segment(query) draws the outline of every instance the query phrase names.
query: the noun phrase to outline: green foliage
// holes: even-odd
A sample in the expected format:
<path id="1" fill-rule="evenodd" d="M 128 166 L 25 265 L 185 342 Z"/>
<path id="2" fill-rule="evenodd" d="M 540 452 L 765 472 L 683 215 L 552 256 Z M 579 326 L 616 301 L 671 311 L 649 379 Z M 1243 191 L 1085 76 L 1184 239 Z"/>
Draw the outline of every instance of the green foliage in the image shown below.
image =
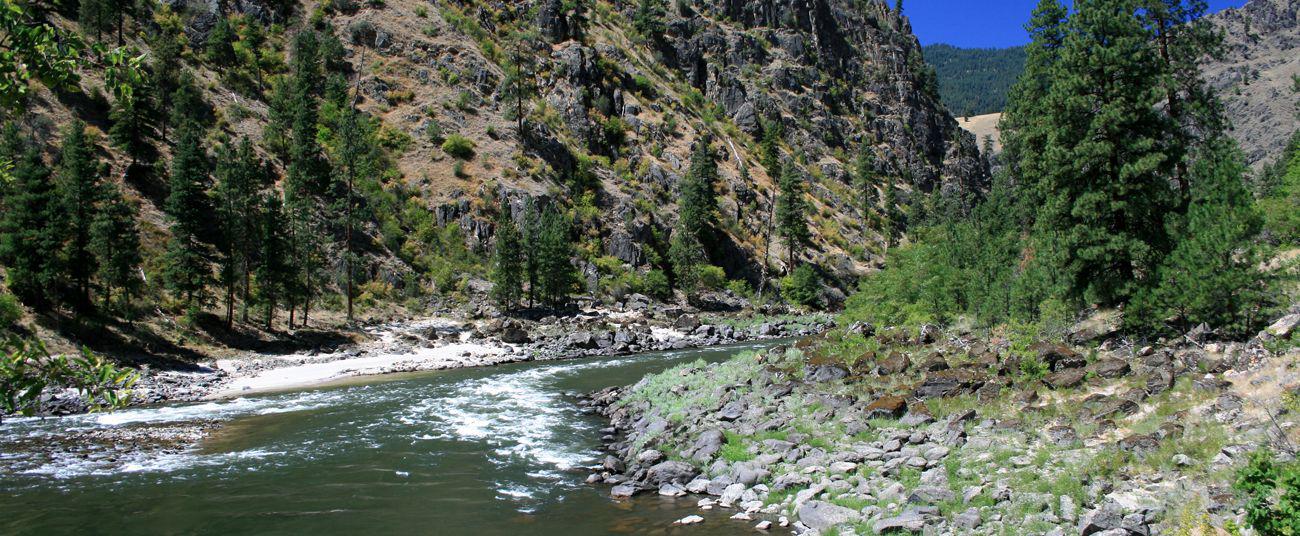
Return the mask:
<path id="1" fill-rule="evenodd" d="M 53 304 L 52 294 L 64 284 L 64 266 L 59 255 L 64 235 L 62 207 L 50 171 L 42 160 L 40 152 L 33 142 L 23 139 L 15 126 L 11 125 L 5 129 L 3 143 L 4 159 L 14 164 L 11 173 L 13 183 L 7 188 L 0 213 L 0 260 L 7 268 L 8 287 L 23 302 L 38 308 Z"/>
<path id="2" fill-rule="evenodd" d="M 264 307 L 265 326 L 269 331 L 272 327 L 278 302 L 286 299 L 294 282 L 293 268 L 289 261 L 290 249 L 288 234 L 289 225 L 280 198 L 275 195 L 266 195 L 262 201 L 256 218 L 257 232 L 257 249 L 258 261 L 254 271 L 257 284 L 254 299 Z"/>
<path id="3" fill-rule="evenodd" d="M 634 287 L 634 291 L 659 299 L 668 299 L 671 295 L 671 287 L 668 276 L 663 270 L 649 270 L 641 281 L 639 285 Z"/>
<path id="4" fill-rule="evenodd" d="M 1234 488 L 1246 496 L 1246 519 L 1248 524 L 1263 536 L 1293 536 L 1300 533 L 1300 464 L 1276 462 L 1270 452 L 1262 451 L 1253 454 L 1248 464 L 1238 472 Z"/>
<path id="5" fill-rule="evenodd" d="M 449 155 L 455 158 L 463 160 L 468 160 L 474 156 L 475 149 L 475 145 L 473 141 L 465 137 L 458 134 L 450 134 L 443 142 L 441 146 L 442 150 Z"/>
<path id="6" fill-rule="evenodd" d="M 16 328 L 23 315 L 23 311 L 17 297 L 7 291 L 6 289 L 0 288 L 0 333 L 8 332 Z"/>
<path id="7" fill-rule="evenodd" d="M 793 162 L 787 162 L 780 177 L 779 186 L 780 190 L 776 203 L 775 214 L 777 234 L 783 238 L 789 251 L 789 267 L 793 268 L 802 251 L 810 244 L 812 238 L 808 223 L 809 202 L 806 198 L 806 179 Z"/>
<path id="8" fill-rule="evenodd" d="M 568 219 L 555 209 L 549 208 L 542 214 L 541 218 L 537 248 L 538 293 L 541 299 L 554 308 L 564 306 L 572 293 L 576 291 L 578 284 L 578 273 L 572 262 L 574 254 Z"/>
<path id="9" fill-rule="evenodd" d="M 493 283 L 492 298 L 503 308 L 515 307 L 521 298 L 524 275 L 524 266 L 521 236 L 512 216 L 509 203 L 503 201 L 498 215 L 496 229 L 496 241 L 491 278 Z"/>
<path id="10" fill-rule="evenodd" d="M 710 265 L 705 265 L 698 268 L 698 273 L 699 283 L 703 288 L 711 290 L 718 290 L 724 288 L 728 283 L 725 271 L 721 267 Z"/>
<path id="11" fill-rule="evenodd" d="M 633 16 L 633 27 L 642 37 L 656 44 L 662 43 L 667 29 L 665 24 L 666 10 L 662 0 L 639 0 Z"/>
<path id="12" fill-rule="evenodd" d="M 96 258 L 98 280 L 103 287 L 103 296 L 105 304 L 111 302 L 115 289 L 120 291 L 119 309 L 126 305 L 142 283 L 136 273 L 142 261 L 139 231 L 136 224 L 138 213 L 134 205 L 128 202 L 115 184 L 109 183 L 104 187 L 98 209 L 89 231 L 89 249 Z"/>
<path id="13" fill-rule="evenodd" d="M 92 411 L 118 408 L 126 405 L 130 398 L 129 390 L 138 378 L 135 373 L 118 368 L 87 349 L 75 356 L 51 355 L 40 341 L 31 341 L 10 337 L 0 344 L 0 415 L 15 413 L 30 415 L 38 411 L 43 392 L 49 387 L 68 387 L 80 392 Z"/>
<path id="14" fill-rule="evenodd" d="M 716 189 L 719 178 L 717 164 L 711 151 L 709 138 L 705 137 L 696 143 L 692 153 L 690 165 L 682 182 L 678 209 L 679 221 L 678 230 L 688 234 L 704 248 L 708 248 L 715 240 L 714 234 L 718 225 L 718 205 Z"/>
<path id="15" fill-rule="evenodd" d="M 77 68 L 84 45 L 76 35 L 69 35 L 50 24 L 35 19 L 20 2 L 7 1 L 0 4 L 0 34 L 5 36 L 4 51 L 0 56 L 0 107 L 12 111 L 20 110 L 30 90 L 30 81 L 38 80 L 52 87 L 70 87 L 78 81 Z"/>
<path id="16" fill-rule="evenodd" d="M 228 18 L 220 16 L 217 22 L 210 32 L 205 44 L 206 59 L 219 67 L 226 67 L 233 66 L 238 60 L 234 46 L 236 39 L 236 34 Z"/>
<path id="17" fill-rule="evenodd" d="M 943 102 L 953 114 L 965 117 L 1001 112 L 1006 108 L 1008 93 L 1025 68 L 1026 52 L 1024 46 L 1001 49 L 965 49 L 943 44 L 925 46 L 923 50 L 926 61 L 935 67 L 939 83 L 939 93 Z"/>
<path id="18" fill-rule="evenodd" d="M 1275 166 L 1266 171 L 1266 177 L 1258 204 L 1264 218 L 1264 227 L 1271 236 L 1280 243 L 1286 246 L 1300 245 L 1300 210 L 1295 210 L 1300 204 L 1300 132 L 1297 132 L 1286 151 Z"/>
<path id="19" fill-rule="evenodd" d="M 93 143 L 89 138 L 84 124 L 78 121 L 73 123 L 65 130 L 56 182 L 63 207 L 62 211 L 67 236 L 62 253 L 66 263 L 69 277 L 75 285 L 78 305 L 84 307 L 89 304 L 91 279 L 96 270 L 96 258 L 90 250 L 91 228 L 96 212 L 96 203 L 100 200 L 102 187 L 100 164 L 94 152 Z"/>
<path id="20" fill-rule="evenodd" d="M 1192 200 L 1188 210 L 1186 231 L 1160 269 L 1156 286 L 1138 296 L 1125 320 L 1156 331 L 1162 330 L 1164 319 L 1171 319 L 1175 333 L 1181 333 L 1202 322 L 1237 335 L 1252 333 L 1257 326 L 1264 300 L 1265 277 L 1258 269 L 1261 258 L 1252 242 L 1261 227 L 1261 219 L 1243 182 L 1245 168 L 1233 143 L 1221 141 L 1197 161 L 1192 171 Z"/>
<path id="21" fill-rule="evenodd" d="M 167 289 L 183 302 L 187 314 L 193 314 L 209 302 L 208 286 L 212 278 L 209 253 L 202 239 L 207 232 L 206 224 L 210 219 L 212 207 L 206 191 L 209 180 L 207 157 L 202 147 L 199 132 L 192 127 L 183 132 L 172 162 L 169 184 L 170 192 L 164 207 L 171 223 L 172 236 L 168 242 L 165 256 L 167 263 L 163 276 Z"/>
<path id="22" fill-rule="evenodd" d="M 701 280 L 700 269 L 709 262 L 703 246 L 697 238 L 685 228 L 685 223 L 681 222 L 673 233 L 670 241 L 669 254 L 675 288 L 682 290 L 689 295 L 699 288 Z"/>
<path id="23" fill-rule="evenodd" d="M 788 302 L 807 307 L 816 307 L 820 305 L 820 297 L 821 283 L 820 278 L 815 268 L 806 264 L 798 267 L 792 273 L 781 280 L 781 294 Z"/>

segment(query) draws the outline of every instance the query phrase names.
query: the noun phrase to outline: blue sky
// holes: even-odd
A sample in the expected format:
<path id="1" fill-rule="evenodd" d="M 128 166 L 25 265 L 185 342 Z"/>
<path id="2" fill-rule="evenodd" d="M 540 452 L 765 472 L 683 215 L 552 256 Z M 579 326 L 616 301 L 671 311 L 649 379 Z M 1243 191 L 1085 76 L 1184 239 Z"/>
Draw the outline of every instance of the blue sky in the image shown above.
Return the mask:
<path id="1" fill-rule="evenodd" d="M 923 45 L 945 43 L 967 48 L 984 47 L 994 47 L 998 48 L 1026 44 L 1027 37 L 1023 27 L 1038 0 L 904 0 L 904 12 L 911 20 L 914 30 Z M 1211 11 L 1244 5 L 1246 0 L 1208 0 Z"/>

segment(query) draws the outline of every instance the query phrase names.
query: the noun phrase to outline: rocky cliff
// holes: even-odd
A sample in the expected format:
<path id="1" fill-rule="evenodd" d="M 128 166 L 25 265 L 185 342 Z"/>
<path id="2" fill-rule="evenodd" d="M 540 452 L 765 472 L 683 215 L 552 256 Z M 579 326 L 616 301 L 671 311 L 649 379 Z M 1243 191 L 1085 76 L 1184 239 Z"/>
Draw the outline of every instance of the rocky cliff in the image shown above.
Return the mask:
<path id="1" fill-rule="evenodd" d="M 1256 168 L 1272 162 L 1278 158 L 1293 133 L 1300 128 L 1300 111 L 1296 106 L 1298 98 L 1296 76 L 1300 76 L 1300 0 L 1251 0 L 1240 8 L 1226 10 L 1211 16 L 1211 20 L 1225 32 L 1225 48 L 1222 60 L 1205 63 L 1203 71 L 1210 84 L 1219 91 L 1234 126 L 1233 135 L 1238 141 L 1252 166 Z"/>

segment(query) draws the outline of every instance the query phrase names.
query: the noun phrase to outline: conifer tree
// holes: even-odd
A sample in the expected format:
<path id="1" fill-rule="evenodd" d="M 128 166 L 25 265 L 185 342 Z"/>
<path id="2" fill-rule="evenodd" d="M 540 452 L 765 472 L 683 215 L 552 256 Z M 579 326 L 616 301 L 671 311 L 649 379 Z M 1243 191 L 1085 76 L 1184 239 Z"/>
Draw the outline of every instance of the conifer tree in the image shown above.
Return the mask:
<path id="1" fill-rule="evenodd" d="M 662 45 L 664 41 L 664 35 L 667 30 L 664 20 L 666 16 L 666 10 L 662 0 L 639 0 L 633 19 L 633 25 L 638 33 L 656 47 Z"/>
<path id="2" fill-rule="evenodd" d="M 125 82 L 131 87 L 126 91 L 119 93 L 110 112 L 111 126 L 109 130 L 109 137 L 113 144 L 126 153 L 131 158 L 131 164 L 148 163 L 152 155 L 152 149 L 149 145 L 148 138 L 152 133 L 153 110 L 152 103 L 153 93 L 151 87 L 141 79 Z"/>
<path id="3" fill-rule="evenodd" d="M 182 84 L 183 64 L 182 57 L 184 53 L 186 40 L 184 33 L 184 24 L 180 17 L 167 6 L 156 17 L 156 29 L 150 37 L 152 57 L 149 82 L 155 93 L 158 107 L 164 120 L 160 121 L 161 137 L 166 142 L 168 137 L 168 120 L 174 117 L 176 110 L 181 104 L 175 103 L 173 98 Z"/>
<path id="4" fill-rule="evenodd" d="M 168 121 L 172 127 L 178 131 L 190 125 L 205 129 L 210 126 L 209 110 L 200 93 L 192 73 L 187 70 L 183 72 L 175 83 L 175 88 L 170 97 L 171 108 Z"/>
<path id="5" fill-rule="evenodd" d="M 864 145 L 859 151 L 858 155 L 854 162 L 854 182 L 860 193 L 861 211 L 865 220 L 875 207 L 877 199 L 876 182 L 874 168 L 874 156 L 870 149 Z"/>
<path id="6" fill-rule="evenodd" d="M 255 269 L 257 285 L 255 297 L 264 308 L 266 330 L 272 329 L 276 309 L 280 301 L 286 298 L 294 276 L 292 267 L 287 263 L 290 253 L 287 232 L 289 226 L 280 198 L 273 194 L 264 197 L 259 215 L 257 241 L 259 261 Z"/>
<path id="7" fill-rule="evenodd" d="M 566 217 L 553 208 L 548 208 L 542 216 L 539 240 L 539 293 L 550 307 L 562 307 L 577 286 L 578 280 L 576 271 L 572 263 L 573 249 L 569 234 L 569 223 Z"/>
<path id="8" fill-rule="evenodd" d="M 1212 142 L 1191 169 L 1192 198 L 1187 215 L 1186 231 L 1159 271 L 1158 285 L 1127 315 L 1134 324 L 1157 324 L 1163 319 L 1172 318 L 1178 334 L 1202 323 L 1231 330 L 1235 335 L 1248 333 L 1264 299 L 1262 293 L 1264 277 L 1258 268 L 1261 258 L 1253 241 L 1261 227 L 1262 219 L 1243 183 L 1246 170 L 1239 152 L 1231 141 L 1220 139 Z"/>
<path id="9" fill-rule="evenodd" d="M 674 231 L 669 243 L 669 259 L 672 265 L 673 283 L 675 287 L 689 294 L 696 290 L 700 282 L 700 269 L 708 263 L 707 255 L 702 245 L 695 235 L 680 224 Z"/>
<path id="10" fill-rule="evenodd" d="M 215 191 L 220 229 L 221 259 L 220 277 L 226 292 L 226 322 L 228 330 L 233 325 L 233 310 L 236 294 L 240 293 L 242 297 L 242 319 L 247 322 L 251 288 L 251 274 L 257 253 L 258 228 L 260 224 L 258 212 L 260 201 L 258 197 L 259 184 L 266 169 L 247 138 L 242 138 L 237 146 L 227 142 L 219 151 L 216 166 L 217 185 Z"/>
<path id="11" fill-rule="evenodd" d="M 103 301 L 106 307 L 112 303 L 114 291 L 118 291 L 119 311 L 125 311 L 141 280 L 135 275 L 141 261 L 139 232 L 136 224 L 137 210 L 124 196 L 116 184 L 108 183 L 103 187 L 100 203 L 90 229 L 90 248 L 96 258 L 98 280 L 103 286 Z"/>
<path id="12" fill-rule="evenodd" d="M 713 234 L 718 225 L 718 205 L 716 187 L 719 178 L 717 165 L 710 147 L 709 139 L 706 137 L 697 142 L 692 154 L 690 165 L 682 182 L 679 204 L 679 222 L 678 229 L 692 235 L 693 239 L 706 247 L 712 246 L 715 240 Z"/>
<path id="13" fill-rule="evenodd" d="M 502 83 L 502 98 L 513 105 L 509 113 L 515 117 L 517 132 L 522 133 L 524 128 L 523 122 L 527 114 L 525 107 L 526 102 L 536 91 L 535 73 L 536 65 L 535 53 L 531 48 L 538 38 L 535 30 L 516 32 L 511 47 L 511 55 L 505 69 L 505 76 Z"/>
<path id="14" fill-rule="evenodd" d="M 102 34 L 113 29 L 115 18 L 113 6 L 114 0 L 81 0 L 79 5 L 78 20 L 83 32 L 89 34 L 93 33 L 96 40 L 102 40 Z"/>
<path id="15" fill-rule="evenodd" d="M 794 162 L 786 162 L 779 183 L 780 190 L 776 203 L 775 213 L 777 234 L 782 237 L 788 247 L 788 270 L 793 270 L 797 259 L 804 248 L 808 246 L 811 240 L 811 235 L 808 225 L 808 202 L 805 196 L 805 179 Z"/>
<path id="16" fill-rule="evenodd" d="M 212 278 L 209 252 L 202 240 L 212 213 L 212 206 L 206 190 L 209 182 L 209 173 L 207 157 L 201 145 L 201 136 L 198 128 L 188 127 L 180 132 L 178 144 L 172 163 L 169 183 L 170 191 L 164 207 L 171 222 L 172 234 L 165 253 L 166 265 L 163 275 L 165 285 L 185 306 L 187 315 L 193 315 L 210 302 L 208 287 Z"/>
<path id="17" fill-rule="evenodd" d="M 1063 47 L 1052 71 L 1054 80 L 1046 98 L 1050 109 L 1048 123 L 1052 129 L 1043 156 L 1044 202 L 1037 221 L 1038 232 L 1054 235 L 1067 253 L 1062 271 L 1070 283 L 1071 297 L 1109 306 L 1127 300 L 1140 278 L 1155 271 L 1159 257 L 1170 247 L 1164 224 L 1167 213 L 1176 206 L 1176 198 L 1168 183 L 1177 155 L 1165 152 L 1169 121 L 1159 111 L 1161 69 L 1150 45 L 1151 35 L 1136 16 L 1139 0 L 1079 0 L 1069 22 Z"/>
<path id="18" fill-rule="evenodd" d="M 521 239 L 523 250 L 525 256 L 524 269 L 527 286 L 527 294 L 528 304 L 530 308 L 535 306 L 539 281 L 540 262 L 541 252 L 541 217 L 533 199 L 529 198 L 525 203 L 524 222 L 524 227 L 521 233 Z"/>
<path id="19" fill-rule="evenodd" d="M 62 206 L 49 169 L 42 160 L 40 152 L 33 142 L 23 139 L 13 125 L 6 128 L 4 139 L 4 154 L 14 165 L 10 173 L 13 182 L 7 193 L 0 216 L 0 261 L 6 266 L 9 289 L 26 304 L 39 309 L 52 305 L 51 290 L 60 288 L 64 281 L 63 264 L 58 253 L 64 237 Z"/>
<path id="20" fill-rule="evenodd" d="M 334 182 L 333 195 L 337 211 L 341 216 L 343 261 L 344 291 L 348 321 L 353 319 L 354 284 L 358 259 L 354 234 L 358 234 L 356 185 L 373 171 L 374 153 L 378 150 L 371 141 L 369 124 L 359 111 L 354 108 L 349 95 L 344 91 L 342 95 L 343 105 L 336 129 L 337 147 L 334 153 Z"/>
<path id="21" fill-rule="evenodd" d="M 63 206 L 67 236 L 62 253 L 67 263 L 69 277 L 75 287 L 76 305 L 83 309 L 91 305 L 91 280 L 96 271 L 96 256 L 92 254 L 90 246 L 92 225 L 96 212 L 96 204 L 101 197 L 102 186 L 100 165 L 84 123 L 76 120 L 65 131 L 58 171 L 57 185 Z"/>
<path id="22" fill-rule="evenodd" d="M 524 258 L 520 233 L 513 219 L 509 203 L 503 199 L 498 215 L 496 227 L 496 243 L 493 261 L 493 269 L 491 277 L 493 284 L 492 297 L 501 308 L 514 308 L 521 298 L 524 275 Z"/>
<path id="23" fill-rule="evenodd" d="M 237 59 L 233 45 L 236 41 L 236 34 L 227 17 L 220 17 L 210 32 L 205 43 L 205 51 L 207 60 L 219 67 L 229 67 L 234 65 Z"/>

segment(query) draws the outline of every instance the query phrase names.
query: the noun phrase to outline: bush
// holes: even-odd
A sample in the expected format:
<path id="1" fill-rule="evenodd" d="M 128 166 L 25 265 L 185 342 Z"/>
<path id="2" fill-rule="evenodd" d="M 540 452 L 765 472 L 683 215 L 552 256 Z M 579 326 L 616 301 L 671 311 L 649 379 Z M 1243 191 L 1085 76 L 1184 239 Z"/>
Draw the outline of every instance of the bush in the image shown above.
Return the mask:
<path id="1" fill-rule="evenodd" d="M 452 157 L 464 160 L 468 160 L 474 156 L 475 146 L 473 141 L 458 134 L 452 134 L 446 138 L 442 144 L 443 151 Z"/>
<path id="2" fill-rule="evenodd" d="M 22 318 L 23 311 L 19 302 L 15 296 L 0 288 L 0 333 L 10 330 L 17 326 L 17 322 Z"/>
<path id="3" fill-rule="evenodd" d="M 718 290 L 723 288 L 727 284 L 727 280 L 725 272 L 722 268 L 711 265 L 705 265 L 698 268 L 698 276 L 700 285 L 704 288 L 711 290 Z"/>
<path id="4" fill-rule="evenodd" d="M 647 273 L 634 290 L 637 292 L 659 299 L 666 299 L 671 296 L 671 289 L 667 275 L 663 270 L 652 270 Z"/>
<path id="5" fill-rule="evenodd" d="M 748 298 L 752 297 L 754 291 L 751 285 L 746 280 L 740 279 L 729 281 L 726 288 L 738 296 Z"/>
<path id="6" fill-rule="evenodd" d="M 1234 488 L 1246 495 L 1246 521 L 1260 534 L 1266 536 L 1300 534 L 1300 463 L 1277 463 L 1270 452 L 1257 452 L 1251 456 L 1250 462 L 1240 470 Z"/>
<path id="7" fill-rule="evenodd" d="M 821 286 L 820 279 L 815 269 L 809 265 L 801 265 L 788 276 L 781 280 L 781 294 L 788 302 L 808 307 L 814 307 L 818 305 Z"/>
<path id="8" fill-rule="evenodd" d="M 0 415 L 15 413 L 30 415 L 38 410 L 43 392 L 47 387 L 60 386 L 75 389 L 82 395 L 92 410 L 120 408 L 129 402 L 129 389 L 139 377 L 134 372 L 120 369 L 86 349 L 76 356 L 51 355 L 39 340 L 28 341 L 13 337 L 0 342 Z"/>

